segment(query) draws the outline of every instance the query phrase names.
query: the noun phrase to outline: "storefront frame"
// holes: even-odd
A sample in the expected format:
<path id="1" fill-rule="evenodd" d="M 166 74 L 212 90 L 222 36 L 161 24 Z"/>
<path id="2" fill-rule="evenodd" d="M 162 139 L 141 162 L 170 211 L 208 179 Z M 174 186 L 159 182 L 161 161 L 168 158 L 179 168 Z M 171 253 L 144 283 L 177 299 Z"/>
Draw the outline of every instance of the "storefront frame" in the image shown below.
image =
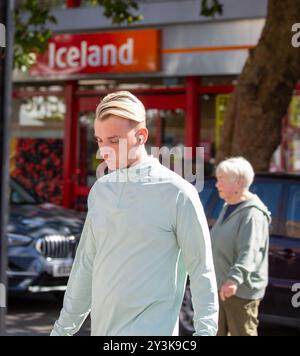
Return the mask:
<path id="1" fill-rule="evenodd" d="M 63 206 L 67 208 L 74 208 L 76 197 L 87 196 L 89 189 L 88 187 L 82 186 L 78 183 L 78 157 L 73 153 L 78 151 L 79 144 L 78 135 L 79 112 L 86 111 L 95 111 L 96 107 L 100 103 L 100 98 L 106 95 L 109 91 L 101 90 L 79 89 L 79 83 L 75 80 L 69 80 L 64 83 L 64 90 L 59 90 L 27 91 L 16 89 L 13 94 L 14 98 L 25 99 L 37 96 L 63 96 L 65 100 L 66 112 L 64 128 L 63 177 Z M 144 104 L 146 109 L 170 110 L 175 109 L 182 109 L 186 111 L 185 132 L 185 147 L 192 147 L 194 156 L 199 143 L 200 107 L 199 95 L 206 94 L 224 94 L 233 92 L 234 85 L 202 86 L 200 77 L 192 76 L 186 78 L 186 86 L 167 88 L 137 89 L 129 90 L 137 95 Z M 156 143 L 159 147 L 162 127 L 158 117 L 156 128 Z"/>

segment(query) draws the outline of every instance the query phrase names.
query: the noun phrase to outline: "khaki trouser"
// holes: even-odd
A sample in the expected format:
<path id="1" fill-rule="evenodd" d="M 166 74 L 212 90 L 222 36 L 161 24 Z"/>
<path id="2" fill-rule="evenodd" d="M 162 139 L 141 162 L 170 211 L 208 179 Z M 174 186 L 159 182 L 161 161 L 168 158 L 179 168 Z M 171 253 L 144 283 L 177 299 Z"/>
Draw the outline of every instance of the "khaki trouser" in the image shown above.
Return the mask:
<path id="1" fill-rule="evenodd" d="M 220 305 L 219 320 L 219 328 L 217 336 L 257 336 L 258 318 L 258 311 L 260 300 L 247 300 L 234 296 L 229 298 L 224 302 L 219 300 Z"/>

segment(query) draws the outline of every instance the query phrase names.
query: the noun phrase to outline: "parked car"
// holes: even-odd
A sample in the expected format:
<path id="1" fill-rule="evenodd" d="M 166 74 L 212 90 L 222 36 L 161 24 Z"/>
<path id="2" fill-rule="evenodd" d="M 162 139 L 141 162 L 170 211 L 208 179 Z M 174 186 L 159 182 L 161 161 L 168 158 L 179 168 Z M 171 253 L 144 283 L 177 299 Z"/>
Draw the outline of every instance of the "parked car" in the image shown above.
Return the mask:
<path id="1" fill-rule="evenodd" d="M 292 290 L 292 286 L 300 282 L 300 176 L 289 174 L 258 174 L 250 190 L 259 196 L 272 213 L 272 223 L 270 230 L 269 271 L 269 283 L 265 296 L 260 307 L 260 320 L 266 322 L 300 328 L 300 307 L 296 307 L 292 305 L 292 299 L 295 294 Z M 210 227 L 212 227 L 218 216 L 224 203 L 219 197 L 215 185 L 216 182 L 214 178 L 208 178 L 205 182 L 203 191 L 199 194 L 205 210 L 208 221 Z M 193 315 L 192 306 L 191 307 L 189 285 L 187 285 L 185 296 L 180 316 L 180 335 L 189 335 L 193 333 L 192 319 Z"/>
<path id="2" fill-rule="evenodd" d="M 84 215 L 49 203 L 41 202 L 38 198 L 28 191 L 19 183 L 14 179 L 10 179 L 10 217 L 8 227 L 8 286 L 9 292 L 57 292 L 64 291 L 74 258 L 75 252 L 84 223 Z"/>

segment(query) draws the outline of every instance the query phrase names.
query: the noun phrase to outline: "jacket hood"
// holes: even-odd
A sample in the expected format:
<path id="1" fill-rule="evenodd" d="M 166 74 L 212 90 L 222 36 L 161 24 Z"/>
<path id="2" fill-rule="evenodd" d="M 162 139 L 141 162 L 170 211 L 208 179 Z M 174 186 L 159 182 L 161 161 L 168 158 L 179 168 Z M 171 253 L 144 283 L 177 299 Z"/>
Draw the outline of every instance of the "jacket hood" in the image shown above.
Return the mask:
<path id="1" fill-rule="evenodd" d="M 244 209 L 255 208 L 259 210 L 264 213 L 264 214 L 267 218 L 270 225 L 272 219 L 271 218 L 271 213 L 266 206 L 257 195 L 252 195 L 254 196 L 250 199 L 242 203 L 236 210 L 232 215 L 234 215 Z"/>

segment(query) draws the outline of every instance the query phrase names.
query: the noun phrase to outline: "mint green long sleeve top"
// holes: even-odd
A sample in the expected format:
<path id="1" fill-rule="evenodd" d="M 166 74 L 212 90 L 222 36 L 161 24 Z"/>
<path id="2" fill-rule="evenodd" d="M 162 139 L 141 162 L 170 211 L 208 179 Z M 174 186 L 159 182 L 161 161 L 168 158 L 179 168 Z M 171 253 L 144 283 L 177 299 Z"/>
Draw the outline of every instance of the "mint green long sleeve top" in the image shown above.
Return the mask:
<path id="1" fill-rule="evenodd" d="M 91 335 L 99 336 L 172 335 L 179 314 L 184 292 L 187 272 L 190 278 L 194 316 L 195 335 L 215 335 L 217 330 L 218 314 L 218 303 L 216 282 L 212 256 L 209 230 L 200 200 L 195 187 L 173 172 L 161 165 L 158 160 L 150 156 L 145 162 L 129 168 L 118 170 L 98 179 L 91 190 L 88 199 L 88 212 L 66 291 L 62 310 L 51 334 L 53 336 L 71 336 L 79 330 L 87 316 L 91 313 Z"/>

